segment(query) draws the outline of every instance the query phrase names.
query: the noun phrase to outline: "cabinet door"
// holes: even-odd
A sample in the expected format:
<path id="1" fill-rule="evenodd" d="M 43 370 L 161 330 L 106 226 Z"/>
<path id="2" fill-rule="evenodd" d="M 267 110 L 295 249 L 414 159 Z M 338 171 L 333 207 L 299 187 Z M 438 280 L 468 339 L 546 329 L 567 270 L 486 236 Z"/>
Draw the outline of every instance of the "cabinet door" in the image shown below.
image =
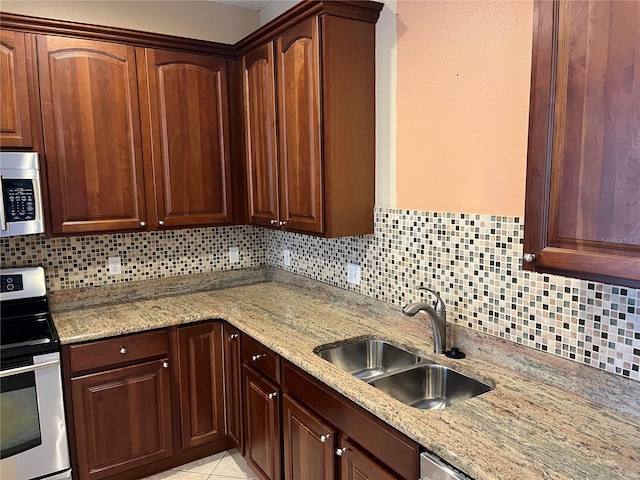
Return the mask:
<path id="1" fill-rule="evenodd" d="M 333 480 L 335 476 L 334 468 L 335 462 L 334 446 L 336 435 L 334 429 L 326 424 L 286 394 L 283 396 L 284 476 L 285 480 Z"/>
<path id="2" fill-rule="evenodd" d="M 246 448 L 245 457 L 249 464 L 254 468 L 265 478 L 269 480 L 280 480 L 282 476 L 281 458 L 280 407 L 280 393 L 278 388 L 249 368 L 245 367 L 244 372 L 246 436 L 245 443 Z"/>
<path id="3" fill-rule="evenodd" d="M 54 234 L 116 231 L 144 228 L 146 223 L 140 125 L 135 54 L 134 47 L 110 43 L 51 36 L 38 36 L 37 41 L 38 59 L 46 150 L 52 229 Z"/>
<path id="4" fill-rule="evenodd" d="M 640 1 L 601 2 L 594 1 L 539 1 L 535 2 L 534 48 L 528 160 L 524 253 L 535 254 L 535 258 L 526 255 L 524 266 L 531 270 L 564 274 L 640 288 L 640 115 Z"/>
<path id="5" fill-rule="evenodd" d="M 242 363 L 240 331 L 230 325 L 225 323 L 223 329 L 224 357 L 225 390 L 226 412 L 226 423 L 227 433 L 236 448 L 244 454 L 243 434 L 242 383 Z"/>
<path id="6" fill-rule="evenodd" d="M 391 475 L 379 465 L 373 461 L 347 440 L 341 439 L 339 443 L 339 447 L 338 451 L 340 459 L 340 480 L 393 480 L 397 478 Z"/>
<path id="7" fill-rule="evenodd" d="M 146 69 L 140 57 L 139 74 L 142 81 L 142 93 L 148 85 L 148 95 L 141 94 L 144 103 L 148 100 L 148 108 L 143 108 L 143 118 L 150 112 L 151 138 L 151 162 L 153 169 L 157 226 L 172 227 L 212 225 L 231 222 L 230 154 L 228 101 L 226 60 L 215 57 L 151 49 L 138 50 L 139 57 L 146 56 Z M 151 204 L 155 199 L 149 195 Z"/>
<path id="8" fill-rule="evenodd" d="M 220 322 L 210 322 L 202 324 L 178 328 L 179 365 L 178 370 L 180 390 L 180 411 L 182 431 L 182 446 L 183 450 L 217 441 L 225 437 L 224 420 L 223 362 L 222 347 L 222 328 Z"/>
<path id="9" fill-rule="evenodd" d="M 31 122 L 30 101 L 27 77 L 26 40 L 28 38 L 25 34 L 6 30 L 0 30 L 0 147 L 29 147 L 33 145 Z"/>
<path id="10" fill-rule="evenodd" d="M 74 414 L 75 436 L 78 462 L 77 473 L 79 480 L 98 479 L 124 472 L 133 468 L 153 463 L 172 455 L 171 401 L 170 378 L 167 358 L 71 379 L 71 388 Z"/>
<path id="11" fill-rule="evenodd" d="M 242 60 L 243 74 L 245 129 L 245 143 L 248 189 L 248 204 L 250 220 L 252 224 L 273 226 L 278 224 L 278 187 L 277 146 L 275 101 L 275 75 L 273 49 L 273 43 L 269 42 L 244 56 Z"/>
<path id="12" fill-rule="evenodd" d="M 321 146 L 320 77 L 318 19 L 314 17 L 299 24 L 276 40 L 278 91 L 280 194 L 280 218 L 286 229 L 322 233 L 324 226 L 322 150 Z"/>

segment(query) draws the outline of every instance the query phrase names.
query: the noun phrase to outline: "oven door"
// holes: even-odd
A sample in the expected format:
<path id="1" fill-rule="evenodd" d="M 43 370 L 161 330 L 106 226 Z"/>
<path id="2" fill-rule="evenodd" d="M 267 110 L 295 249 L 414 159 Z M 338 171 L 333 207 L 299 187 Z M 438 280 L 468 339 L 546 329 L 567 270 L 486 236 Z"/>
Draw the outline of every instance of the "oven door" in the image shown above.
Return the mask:
<path id="1" fill-rule="evenodd" d="M 0 374 L 1 391 L 0 412 L 0 448 L 1 452 L 0 469 L 3 478 L 22 480 L 45 477 L 60 478 L 70 478 L 70 468 L 66 426 L 64 412 L 60 368 L 60 354 L 55 352 L 32 357 L 32 364 L 16 366 L 14 361 L 4 362 Z M 9 362 L 12 366 L 6 366 Z"/>

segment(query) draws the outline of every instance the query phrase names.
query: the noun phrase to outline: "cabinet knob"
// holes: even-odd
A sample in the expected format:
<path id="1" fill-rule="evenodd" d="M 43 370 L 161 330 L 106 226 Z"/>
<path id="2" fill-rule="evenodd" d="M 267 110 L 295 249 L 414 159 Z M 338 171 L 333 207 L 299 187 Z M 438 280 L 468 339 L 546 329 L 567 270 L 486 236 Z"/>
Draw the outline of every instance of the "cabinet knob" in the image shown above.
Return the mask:
<path id="1" fill-rule="evenodd" d="M 277 396 L 277 392 L 271 392 L 273 393 L 268 393 L 268 395 L 267 395 L 269 399 L 272 399 L 276 397 Z"/>
<path id="2" fill-rule="evenodd" d="M 523 260 L 528 263 L 531 263 L 535 261 L 536 255 L 532 253 L 525 253 L 523 257 Z"/>
<path id="3" fill-rule="evenodd" d="M 321 438 L 319 438 L 322 443 L 326 443 L 331 437 L 331 434 L 324 434 L 319 437 Z"/>
<path id="4" fill-rule="evenodd" d="M 167 361 L 163 361 L 162 366 L 164 368 L 168 368 L 169 366 L 169 362 Z"/>
<path id="5" fill-rule="evenodd" d="M 256 354 L 251 356 L 252 360 L 253 361 L 257 361 L 261 358 L 265 356 L 265 354 Z"/>
<path id="6" fill-rule="evenodd" d="M 343 447 L 341 448 L 337 448 L 335 452 L 337 456 L 343 456 L 345 452 L 349 449 L 347 447 Z"/>
<path id="7" fill-rule="evenodd" d="M 145 227 L 146 226 L 146 222 L 142 221 L 141 220 L 140 225 L 141 227 Z"/>
<path id="8" fill-rule="evenodd" d="M 164 226 L 165 222 L 162 220 L 161 220 L 158 222 L 159 226 Z"/>
<path id="9" fill-rule="evenodd" d="M 123 346 L 119 349 L 120 354 L 125 354 L 127 353 L 127 349 Z"/>
<path id="10" fill-rule="evenodd" d="M 285 221 L 280 221 L 279 224 L 281 226 L 286 226 L 287 222 Z"/>
<path id="11" fill-rule="evenodd" d="M 229 335 L 229 339 L 233 340 L 238 338 L 239 335 L 237 333 L 233 333 Z"/>
<path id="12" fill-rule="evenodd" d="M 277 224 L 279 222 L 275 219 L 271 219 L 273 220 L 270 220 L 270 224 L 273 225 Z"/>

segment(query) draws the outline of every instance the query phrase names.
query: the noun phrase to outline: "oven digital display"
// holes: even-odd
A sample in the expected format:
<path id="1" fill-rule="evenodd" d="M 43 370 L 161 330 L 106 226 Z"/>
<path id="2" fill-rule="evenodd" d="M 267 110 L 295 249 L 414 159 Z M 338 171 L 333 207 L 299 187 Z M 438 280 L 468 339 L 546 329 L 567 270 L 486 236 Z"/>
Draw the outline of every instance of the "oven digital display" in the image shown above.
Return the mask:
<path id="1" fill-rule="evenodd" d="M 3 179 L 2 181 L 5 212 L 7 222 L 15 222 L 35 220 L 36 216 L 36 192 L 34 186 L 33 181 L 28 179 Z"/>
<path id="2" fill-rule="evenodd" d="M 19 291 L 23 290 L 23 282 L 22 275 L 18 274 L 13 275 L 0 275 L 0 291 L 3 293 L 10 292 Z"/>

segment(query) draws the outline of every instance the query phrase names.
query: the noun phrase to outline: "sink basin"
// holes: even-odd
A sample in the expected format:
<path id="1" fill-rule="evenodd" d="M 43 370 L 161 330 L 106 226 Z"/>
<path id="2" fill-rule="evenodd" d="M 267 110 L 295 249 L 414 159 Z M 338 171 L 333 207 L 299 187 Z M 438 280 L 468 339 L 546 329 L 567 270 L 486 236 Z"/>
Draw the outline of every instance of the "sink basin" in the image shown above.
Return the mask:
<path id="1" fill-rule="evenodd" d="M 384 341 L 378 340 L 362 340 L 355 342 L 328 348 L 322 348 L 316 351 L 319 356 L 360 379 L 366 380 L 411 366 L 416 365 L 421 361 L 420 357 Z"/>
<path id="2" fill-rule="evenodd" d="M 368 383 L 392 397 L 410 406 L 421 409 L 442 409 L 456 403 L 492 390 L 490 386 L 459 373 L 444 366 L 432 364 L 433 365 L 422 365 L 402 372 L 372 380 Z"/>

